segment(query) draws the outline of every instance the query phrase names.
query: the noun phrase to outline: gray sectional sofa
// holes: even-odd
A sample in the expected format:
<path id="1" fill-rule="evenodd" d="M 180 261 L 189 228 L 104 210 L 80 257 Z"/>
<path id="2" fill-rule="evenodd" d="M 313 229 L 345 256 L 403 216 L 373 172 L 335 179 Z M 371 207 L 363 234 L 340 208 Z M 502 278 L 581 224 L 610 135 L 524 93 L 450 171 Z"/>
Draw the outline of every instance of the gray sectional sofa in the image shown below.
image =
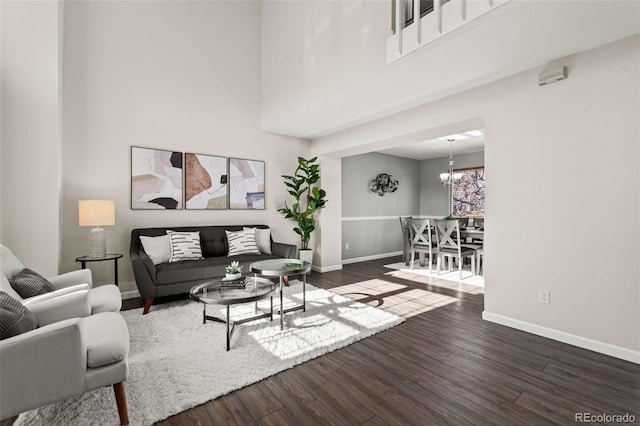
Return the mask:
<path id="1" fill-rule="evenodd" d="M 134 229 L 131 233 L 130 257 L 137 286 L 141 295 L 145 300 L 144 315 L 148 312 L 155 297 L 167 296 L 188 293 L 193 286 L 208 279 L 225 276 L 225 266 L 234 261 L 238 261 L 243 267 L 243 272 L 249 272 L 249 264 L 261 260 L 277 258 L 293 258 L 296 254 L 296 245 L 275 242 L 271 239 L 271 254 L 253 254 L 234 256 L 228 256 L 228 245 L 225 230 L 234 231 L 239 231 L 246 227 L 268 229 L 267 225 L 221 225 L 219 226 L 198 226 Z M 167 230 L 179 232 L 188 232 L 199 231 L 203 258 L 199 260 L 186 260 L 178 262 L 166 262 L 155 265 L 145 251 L 139 236 L 155 237 L 167 234 Z"/>

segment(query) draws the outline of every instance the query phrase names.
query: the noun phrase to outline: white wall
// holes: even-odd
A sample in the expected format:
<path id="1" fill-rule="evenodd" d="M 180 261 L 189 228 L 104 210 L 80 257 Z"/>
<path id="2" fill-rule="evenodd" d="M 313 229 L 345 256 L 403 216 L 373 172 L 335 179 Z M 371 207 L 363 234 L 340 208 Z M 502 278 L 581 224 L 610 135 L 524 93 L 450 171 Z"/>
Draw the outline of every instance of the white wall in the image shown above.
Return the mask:
<path id="1" fill-rule="evenodd" d="M 351 0 L 329 1 L 278 1 L 264 1 L 262 13 L 263 36 L 262 91 L 262 126 L 267 131 L 278 132 L 286 128 L 292 135 L 297 130 L 308 126 L 315 127 L 325 122 L 325 116 L 340 112 L 336 110 L 328 111 L 322 106 L 328 99 L 341 106 L 340 111 L 344 111 L 351 117 L 351 108 L 344 107 L 359 98 L 350 98 L 351 94 L 361 94 L 361 87 L 369 87 L 370 79 L 386 71 L 386 39 L 390 32 L 391 3 L 386 1 L 357 1 Z M 376 98 L 375 105 L 366 105 L 358 116 L 367 115 L 379 105 L 381 100 Z"/>
<path id="2" fill-rule="evenodd" d="M 538 86 L 536 69 L 441 100 L 313 141 L 312 151 L 337 156 L 369 147 L 389 147 L 407 139 L 407 135 L 429 133 L 430 129 L 450 129 L 468 119 L 483 118 L 486 133 L 485 154 L 486 182 L 486 280 L 485 314 L 493 319 L 604 352 L 640 362 L 640 205 L 640 130 L 639 125 L 640 35 L 567 58 L 562 61 L 568 68 L 568 79 L 549 86 Z M 537 302 L 539 289 L 551 290 L 551 305 Z M 340 252 L 338 244 L 329 247 L 324 241 L 322 250 Z M 325 187 L 330 195 L 340 190 L 340 184 Z"/>
<path id="3" fill-rule="evenodd" d="M 106 227 L 107 251 L 126 253 L 121 262 L 120 280 L 123 291 L 136 290 L 128 255 L 131 229 L 138 227 L 199 224 L 203 225 L 265 223 L 272 227 L 275 240 L 298 244 L 292 222 L 286 220 L 276 211 L 288 196 L 280 175 L 292 173 L 296 165 L 296 156 L 309 154 L 309 142 L 260 132 L 260 2 L 69 2 L 66 6 L 65 22 L 64 83 L 64 116 L 63 247 L 62 256 L 64 269 L 78 268 L 73 259 L 87 251 L 89 229 L 77 227 L 77 200 L 89 198 L 114 199 L 116 206 L 116 226 Z M 130 149 L 131 145 L 223 156 L 264 160 L 266 164 L 266 211 L 185 211 L 147 211 L 130 209 Z M 112 281 L 111 263 L 91 265 L 98 283 Z"/>
<path id="4" fill-rule="evenodd" d="M 9 247 L 24 264 L 46 276 L 58 273 L 61 238 L 60 229 L 60 192 L 61 170 L 61 90 L 59 86 L 61 72 L 60 47 L 62 43 L 62 14 L 63 4 L 57 1 L 26 2 L 22 1 L 1 1 L 0 14 L 2 64 L 0 85 L 1 95 L 1 201 L 0 242 Z"/>

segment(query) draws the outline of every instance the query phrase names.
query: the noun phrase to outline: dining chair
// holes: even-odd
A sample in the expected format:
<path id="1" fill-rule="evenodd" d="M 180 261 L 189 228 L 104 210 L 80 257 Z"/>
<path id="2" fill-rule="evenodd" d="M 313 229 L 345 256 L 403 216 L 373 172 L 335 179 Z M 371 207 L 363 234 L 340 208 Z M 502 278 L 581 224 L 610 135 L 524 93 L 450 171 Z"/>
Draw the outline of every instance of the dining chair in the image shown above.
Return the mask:
<path id="1" fill-rule="evenodd" d="M 463 238 L 462 247 L 475 250 L 476 260 L 476 273 L 481 276 L 481 267 L 484 257 L 484 218 L 474 218 L 472 229 L 461 230 L 461 234 Z"/>
<path id="2" fill-rule="evenodd" d="M 476 273 L 479 275 L 483 275 L 484 271 L 484 248 L 483 246 L 480 248 L 475 250 L 477 266 L 476 267 Z"/>
<path id="3" fill-rule="evenodd" d="M 475 254 L 476 266 L 476 271 L 477 275 L 481 275 L 480 270 L 481 272 L 481 263 L 484 258 L 484 251 L 483 240 L 475 239 L 471 239 L 471 242 L 465 242 L 461 243 L 462 249 L 469 249 L 474 250 Z"/>
<path id="4" fill-rule="evenodd" d="M 410 250 L 411 256 L 410 267 L 413 268 L 416 253 L 423 253 L 428 254 L 429 273 L 432 272 L 433 255 L 437 253 L 437 245 L 432 240 L 432 227 L 430 219 L 411 219 L 409 223 L 410 225 Z M 420 266 L 424 266 L 422 262 Z"/>
<path id="5" fill-rule="evenodd" d="M 410 240 L 411 240 L 409 227 L 409 223 L 413 217 L 409 216 L 407 217 L 399 217 L 402 232 L 403 252 L 403 258 L 402 260 L 407 267 L 409 264 L 409 260 Z"/>
<path id="6" fill-rule="evenodd" d="M 435 220 L 436 236 L 437 240 L 437 266 L 436 273 L 440 275 L 440 269 L 441 263 L 445 258 L 456 259 L 458 264 L 459 275 L 459 279 L 462 280 L 462 268 L 464 258 L 471 257 L 471 263 L 472 275 L 476 275 L 475 268 L 475 250 L 470 248 L 463 247 L 460 235 L 460 228 L 458 220 Z"/>

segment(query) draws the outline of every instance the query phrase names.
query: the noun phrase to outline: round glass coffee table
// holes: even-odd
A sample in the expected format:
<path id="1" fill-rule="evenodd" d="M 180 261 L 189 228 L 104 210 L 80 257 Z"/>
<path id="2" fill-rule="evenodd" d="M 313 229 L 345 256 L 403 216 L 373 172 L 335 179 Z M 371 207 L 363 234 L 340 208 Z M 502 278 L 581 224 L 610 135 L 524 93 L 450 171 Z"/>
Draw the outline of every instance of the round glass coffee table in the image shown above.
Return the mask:
<path id="1" fill-rule="evenodd" d="M 250 265 L 250 271 L 260 276 L 269 277 L 279 277 L 280 306 L 279 310 L 280 318 L 280 327 L 282 331 L 284 327 L 284 314 L 288 312 L 299 310 L 306 311 L 306 275 L 311 271 L 311 263 L 297 259 L 270 259 L 262 261 L 255 262 Z M 283 278 L 292 275 L 302 275 L 303 279 L 303 304 L 283 309 Z"/>
<path id="2" fill-rule="evenodd" d="M 229 351 L 231 338 L 235 329 L 236 325 L 264 318 L 269 318 L 273 321 L 273 294 L 277 287 L 271 280 L 264 278 L 252 276 L 246 276 L 244 279 L 246 283 L 246 288 L 234 288 L 224 287 L 222 278 L 202 283 L 195 286 L 190 290 L 190 297 L 199 302 L 203 303 L 203 325 L 208 320 L 219 322 L 226 323 L 226 350 Z M 256 315 L 235 321 L 230 320 L 230 308 L 232 305 L 255 302 Z M 226 305 L 226 318 L 222 319 L 214 316 L 207 315 L 206 308 L 209 304 L 218 305 Z M 267 298 L 270 298 L 270 308 L 269 312 L 258 314 L 257 301 Z"/>

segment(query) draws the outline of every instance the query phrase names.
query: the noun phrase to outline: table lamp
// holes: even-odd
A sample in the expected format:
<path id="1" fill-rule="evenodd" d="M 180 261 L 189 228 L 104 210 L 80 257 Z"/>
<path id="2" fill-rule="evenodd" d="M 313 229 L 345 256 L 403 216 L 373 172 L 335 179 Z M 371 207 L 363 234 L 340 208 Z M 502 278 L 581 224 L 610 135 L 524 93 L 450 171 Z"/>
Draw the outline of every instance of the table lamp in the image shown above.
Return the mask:
<path id="1" fill-rule="evenodd" d="M 79 214 L 79 226 L 95 226 L 90 232 L 89 253 L 90 257 L 95 258 L 101 258 L 106 256 L 106 243 L 103 226 L 115 225 L 115 214 L 114 201 L 110 200 L 80 200 L 78 204 Z"/>

